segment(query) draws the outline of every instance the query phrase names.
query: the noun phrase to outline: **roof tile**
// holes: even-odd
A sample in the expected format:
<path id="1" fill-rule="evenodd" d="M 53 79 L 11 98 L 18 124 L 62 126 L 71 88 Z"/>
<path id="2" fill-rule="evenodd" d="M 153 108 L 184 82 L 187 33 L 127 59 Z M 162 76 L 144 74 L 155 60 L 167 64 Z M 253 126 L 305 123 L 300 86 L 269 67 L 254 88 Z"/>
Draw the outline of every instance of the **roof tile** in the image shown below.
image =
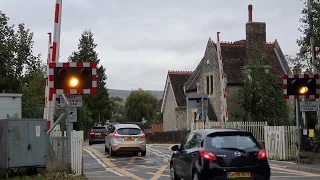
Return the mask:
<path id="1" fill-rule="evenodd" d="M 173 90 L 176 101 L 178 106 L 186 106 L 186 99 L 184 93 L 183 87 L 184 83 L 188 80 L 192 73 L 192 71 L 169 71 L 168 73 Z"/>

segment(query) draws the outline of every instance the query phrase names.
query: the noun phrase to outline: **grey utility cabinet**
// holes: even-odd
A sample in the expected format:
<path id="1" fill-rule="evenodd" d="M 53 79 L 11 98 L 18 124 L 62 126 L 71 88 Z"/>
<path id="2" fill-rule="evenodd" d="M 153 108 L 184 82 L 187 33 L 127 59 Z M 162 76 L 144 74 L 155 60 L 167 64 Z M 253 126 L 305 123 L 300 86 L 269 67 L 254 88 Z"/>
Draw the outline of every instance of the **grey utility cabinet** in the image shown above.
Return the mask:
<path id="1" fill-rule="evenodd" d="M 24 167 L 45 167 L 46 163 L 47 134 L 46 131 L 46 120 L 42 119 L 17 119 L 19 120 L 11 119 L 7 119 L 3 120 L 0 120 L 0 169 L 6 169 Z"/>

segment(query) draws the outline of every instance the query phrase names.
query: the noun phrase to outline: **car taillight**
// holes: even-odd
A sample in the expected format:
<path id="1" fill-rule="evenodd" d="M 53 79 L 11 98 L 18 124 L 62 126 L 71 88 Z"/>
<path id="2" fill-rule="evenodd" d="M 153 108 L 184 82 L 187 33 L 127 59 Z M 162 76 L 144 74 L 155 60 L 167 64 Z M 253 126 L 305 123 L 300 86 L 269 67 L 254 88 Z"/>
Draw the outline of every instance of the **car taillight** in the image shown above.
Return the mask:
<path id="1" fill-rule="evenodd" d="M 90 132 L 90 135 L 94 135 L 95 133 L 94 132 Z"/>
<path id="2" fill-rule="evenodd" d="M 141 138 L 145 138 L 145 133 L 141 131 Z"/>
<path id="3" fill-rule="evenodd" d="M 113 134 L 113 138 L 116 138 L 117 140 L 118 136 L 118 133 L 115 131 Z"/>
<path id="4" fill-rule="evenodd" d="M 215 161 L 216 160 L 216 156 L 212 153 L 207 151 L 200 151 L 200 156 L 204 158 L 204 159 L 211 160 Z"/>
<path id="5" fill-rule="evenodd" d="M 267 158 L 267 154 L 265 150 L 263 150 L 263 149 L 259 151 L 258 155 L 258 159 L 263 159 Z"/>

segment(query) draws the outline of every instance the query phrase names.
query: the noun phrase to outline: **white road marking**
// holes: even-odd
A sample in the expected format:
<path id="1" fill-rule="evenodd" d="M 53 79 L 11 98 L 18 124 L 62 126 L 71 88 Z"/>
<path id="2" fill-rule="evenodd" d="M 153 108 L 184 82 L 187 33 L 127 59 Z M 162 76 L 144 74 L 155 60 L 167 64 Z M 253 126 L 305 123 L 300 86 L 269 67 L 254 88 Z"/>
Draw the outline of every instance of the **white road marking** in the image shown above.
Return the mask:
<path id="1" fill-rule="evenodd" d="M 91 155 L 91 157 L 95 159 L 99 164 L 105 168 L 105 170 L 113 173 L 119 176 L 122 176 L 123 178 L 124 175 L 120 173 L 115 171 L 112 169 L 107 167 L 106 164 L 105 164 L 98 158 L 90 151 L 86 149 L 84 149 L 87 153 Z"/>
<path id="2" fill-rule="evenodd" d="M 171 158 L 171 155 L 166 154 L 153 148 L 147 147 L 147 149 L 152 151 L 153 152 L 166 157 Z"/>

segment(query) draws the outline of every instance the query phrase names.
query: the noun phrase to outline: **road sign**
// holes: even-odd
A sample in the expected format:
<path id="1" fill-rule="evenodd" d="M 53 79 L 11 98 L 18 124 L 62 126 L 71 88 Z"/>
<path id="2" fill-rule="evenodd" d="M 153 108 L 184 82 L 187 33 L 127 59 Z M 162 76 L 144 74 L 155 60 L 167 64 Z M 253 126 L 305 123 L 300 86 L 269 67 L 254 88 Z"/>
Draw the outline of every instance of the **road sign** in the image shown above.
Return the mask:
<path id="1" fill-rule="evenodd" d="M 77 108 L 75 107 L 71 108 L 69 110 L 69 117 L 68 117 L 71 123 L 73 122 L 77 122 Z"/>
<path id="2" fill-rule="evenodd" d="M 317 111 L 317 105 L 318 107 L 317 102 L 318 101 L 303 101 L 305 102 L 300 102 L 300 111 L 304 112 L 309 111 Z"/>
<path id="3" fill-rule="evenodd" d="M 70 107 L 82 107 L 82 95 L 65 95 L 68 100 L 70 104 L 69 108 Z M 67 107 L 67 105 L 63 97 L 64 96 L 60 96 L 60 107 Z"/>

